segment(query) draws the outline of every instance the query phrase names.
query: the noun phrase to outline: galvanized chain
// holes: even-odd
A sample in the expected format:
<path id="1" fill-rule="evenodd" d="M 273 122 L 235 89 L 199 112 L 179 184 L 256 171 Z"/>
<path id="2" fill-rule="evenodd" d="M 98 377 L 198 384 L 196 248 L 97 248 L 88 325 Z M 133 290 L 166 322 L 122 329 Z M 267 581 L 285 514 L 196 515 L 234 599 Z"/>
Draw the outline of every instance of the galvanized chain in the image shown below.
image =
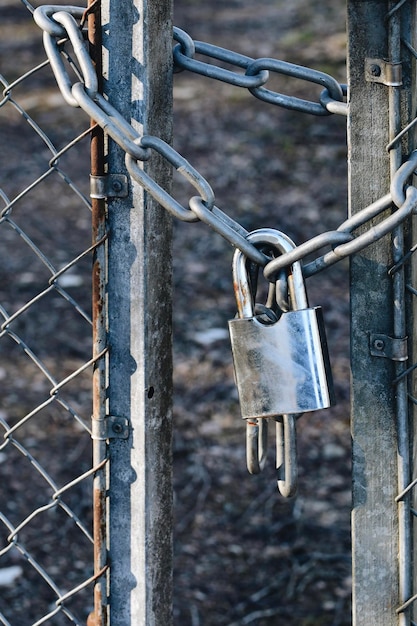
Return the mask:
<path id="1" fill-rule="evenodd" d="M 266 102 L 285 108 L 320 116 L 329 115 L 336 112 L 343 115 L 347 115 L 347 106 L 343 101 L 343 97 L 346 93 L 346 86 L 339 84 L 334 78 L 327 74 L 319 71 L 272 58 L 263 58 L 255 59 L 205 42 L 195 41 L 185 32 L 178 28 L 174 28 L 174 39 L 179 42 L 173 49 L 174 63 L 177 69 L 186 70 L 214 79 L 247 89 L 256 97 Z M 270 90 L 264 86 L 269 78 L 269 71 L 317 84 L 325 88 L 318 102 L 309 101 Z M 245 69 L 245 75 L 194 59 L 195 53 Z"/>
<path id="2" fill-rule="evenodd" d="M 392 231 L 417 209 L 417 188 L 410 186 L 404 191 L 407 182 L 417 168 L 417 151 L 413 151 L 409 158 L 397 171 L 393 177 L 390 193 L 381 198 L 342 223 L 337 230 L 323 233 L 298 246 L 292 251 L 269 262 L 264 271 L 265 277 L 269 280 L 273 280 L 280 270 L 300 260 L 326 246 L 333 245 L 333 249 L 329 252 L 304 266 L 303 270 L 304 276 L 310 276 L 346 257 L 358 252 L 369 245 L 377 241 Z M 393 203 L 397 206 L 397 210 L 379 223 L 369 228 L 365 232 L 345 243 L 337 243 L 338 236 L 348 235 L 390 207 Z"/>
<path id="3" fill-rule="evenodd" d="M 406 185 L 417 166 L 417 153 L 413 153 L 403 167 L 394 174 L 390 192 L 342 223 L 335 231 L 323 233 L 297 247 L 292 251 L 272 260 L 247 239 L 248 233 L 240 224 L 215 206 L 215 196 L 210 184 L 186 159 L 162 139 L 149 135 L 140 135 L 98 91 L 96 74 L 85 44 L 82 28 L 77 21 L 83 19 L 84 9 L 79 7 L 46 5 L 34 10 L 34 19 L 44 32 L 44 46 L 59 87 L 68 104 L 83 109 L 126 153 L 126 165 L 130 175 L 167 210 L 175 217 L 186 222 L 202 221 L 245 254 L 247 258 L 264 268 L 265 278 L 274 283 L 281 270 L 329 245 L 331 251 L 304 265 L 303 272 L 306 277 L 315 274 L 342 259 L 361 250 L 393 230 L 417 209 L 417 190 L 410 188 L 405 192 Z M 328 115 L 332 113 L 347 115 L 347 104 L 342 101 L 347 89 L 328 74 L 290 63 L 268 58 L 255 59 L 211 44 L 195 41 L 181 29 L 174 28 L 173 37 L 176 42 L 172 51 L 176 70 L 186 70 L 247 89 L 258 98 L 278 106 L 316 115 Z M 196 189 L 198 195 L 191 198 L 187 209 L 161 187 L 141 168 L 140 162 L 150 159 L 153 150 L 162 156 Z M 270 71 L 324 86 L 318 102 L 309 101 L 272 91 L 265 87 Z M 390 207 L 393 202 L 397 209 L 394 213 L 357 237 L 353 232 Z M 245 73 L 232 71 L 194 59 L 195 52 L 243 69 Z M 73 83 L 63 60 L 62 40 L 71 42 L 76 61 L 66 53 L 66 60 L 75 72 L 79 80 Z M 399 141 L 399 135 L 390 143 Z"/>

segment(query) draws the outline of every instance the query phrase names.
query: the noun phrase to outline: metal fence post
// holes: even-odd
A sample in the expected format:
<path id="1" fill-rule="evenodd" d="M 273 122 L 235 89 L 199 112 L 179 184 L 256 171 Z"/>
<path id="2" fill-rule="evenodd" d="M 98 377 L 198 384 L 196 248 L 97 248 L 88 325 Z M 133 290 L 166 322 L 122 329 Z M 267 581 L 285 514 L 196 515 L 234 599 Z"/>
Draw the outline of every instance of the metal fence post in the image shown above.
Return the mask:
<path id="1" fill-rule="evenodd" d="M 110 199 L 108 205 L 108 336 L 109 358 L 108 383 L 108 415 L 129 419 L 130 433 L 128 439 L 110 438 L 109 467 L 108 543 L 110 562 L 109 593 L 109 619 L 112 626 L 169 626 L 172 622 L 172 491 L 171 412 L 172 366 L 171 345 L 171 218 L 139 185 L 130 179 L 128 197 Z M 169 142 L 171 138 L 172 108 L 172 0 L 136 0 L 131 3 L 103 0 L 104 91 L 112 104 L 142 133 L 156 135 Z M 154 156 L 142 165 L 149 175 L 161 185 L 169 189 L 171 174 L 167 165 Z M 107 170 L 113 174 L 126 174 L 123 152 L 110 141 Z"/>
<path id="2" fill-rule="evenodd" d="M 396 611 L 410 597 L 412 556 L 402 554 L 405 546 L 409 546 L 410 518 L 409 508 L 395 498 L 409 483 L 409 454 L 407 394 L 406 378 L 398 384 L 393 384 L 402 366 L 389 358 L 378 356 L 378 335 L 401 338 L 406 334 L 404 278 L 402 268 L 393 276 L 389 276 L 388 268 L 404 255 L 403 245 L 404 233 L 401 227 L 390 237 L 386 237 L 351 258 L 351 317 L 353 512 L 352 516 L 353 594 L 353 625 L 358 626 L 373 623 L 384 626 L 410 623 L 407 611 Z M 401 48 L 401 38 L 410 34 L 412 3 L 397 3 L 378 0 L 349 0 L 348 9 L 350 115 L 348 121 L 350 212 L 355 213 L 389 191 L 390 178 L 410 149 L 409 134 L 389 152 L 386 146 L 411 119 L 411 75 L 408 61 L 402 64 L 403 78 L 401 86 L 389 86 L 379 79 L 379 60 L 395 63 L 409 59 L 408 53 Z"/>
<path id="3" fill-rule="evenodd" d="M 92 219 L 92 244 L 96 246 L 93 255 L 92 290 L 93 354 L 95 361 L 93 373 L 93 391 L 92 400 L 93 466 L 97 468 L 94 476 L 93 493 L 94 575 L 98 577 L 94 587 L 94 612 L 89 617 L 87 624 L 93 622 L 93 626 L 105 626 L 107 622 L 107 587 L 106 583 L 107 555 L 106 526 L 102 521 L 106 519 L 107 453 L 107 443 L 104 437 L 97 436 L 106 420 L 106 370 L 107 326 L 105 302 L 106 278 L 106 207 L 105 198 L 91 197 Z M 100 92 L 102 92 L 102 56 L 101 33 L 101 15 L 100 6 L 89 0 L 88 7 L 91 12 L 88 16 L 88 35 L 90 54 L 96 70 Z M 105 176 L 105 146 L 103 130 L 91 120 L 90 169 L 92 178 Z"/>

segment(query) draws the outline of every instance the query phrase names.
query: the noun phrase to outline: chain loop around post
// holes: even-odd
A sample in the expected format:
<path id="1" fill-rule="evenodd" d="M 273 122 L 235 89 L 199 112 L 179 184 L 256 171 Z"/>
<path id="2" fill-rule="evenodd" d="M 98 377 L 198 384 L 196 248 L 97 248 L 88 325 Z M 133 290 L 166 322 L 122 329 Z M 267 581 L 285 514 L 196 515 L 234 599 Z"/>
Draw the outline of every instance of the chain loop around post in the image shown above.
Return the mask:
<path id="1" fill-rule="evenodd" d="M 75 19 L 72 15 L 63 11 L 59 11 L 53 15 L 55 22 L 63 26 L 70 40 L 78 63 L 80 67 L 79 76 L 83 83 L 84 87 L 90 98 L 94 98 L 97 93 L 98 87 L 98 82 L 95 70 L 84 41 L 83 35 L 79 28 Z M 69 105 L 75 107 L 79 106 L 72 94 L 72 82 L 64 64 L 57 38 L 46 31 L 44 33 L 44 46 L 54 74 L 61 92 L 63 96 Z M 77 71 L 78 68 L 72 67 Z"/>
<path id="2" fill-rule="evenodd" d="M 85 8 L 77 6 L 61 5 L 44 5 L 36 8 L 33 13 L 33 17 L 35 22 L 43 31 L 48 33 L 52 36 L 58 38 L 66 38 L 68 35 L 66 28 L 64 26 L 54 19 L 53 15 L 59 12 L 64 12 L 69 15 L 81 20 L 85 12 Z"/>
<path id="3" fill-rule="evenodd" d="M 417 211 L 417 190 L 412 186 L 405 191 L 405 183 L 417 167 L 417 153 L 413 153 L 395 175 L 389 193 L 344 222 L 334 231 L 320 234 L 291 251 L 271 260 L 247 239 L 248 233 L 242 226 L 214 205 L 214 194 L 208 182 L 187 160 L 161 139 L 147 135 L 141 136 L 104 97 L 97 93 L 97 80 L 92 62 L 88 54 L 82 30 L 76 23 L 84 16 L 84 9 L 78 7 L 49 5 L 34 10 L 34 19 L 43 30 L 46 51 L 60 89 L 69 105 L 82 108 L 125 152 L 128 171 L 149 193 L 178 219 L 188 222 L 202 221 L 244 253 L 246 257 L 264 269 L 265 277 L 272 283 L 282 270 L 327 245 L 331 246 L 332 250 L 304 266 L 303 273 L 305 277 L 311 276 L 351 254 L 356 253 L 392 230 L 412 213 Z M 181 29 L 174 28 L 173 38 L 178 42 L 173 51 L 174 61 L 177 68 L 190 70 L 205 76 L 247 88 L 257 97 L 282 107 L 318 115 L 333 113 L 347 115 L 347 105 L 342 101 L 348 89 L 326 73 L 271 58 L 255 59 L 211 44 L 196 42 Z M 185 208 L 146 174 L 138 162 L 150 159 L 152 149 L 170 162 L 200 194 L 189 199 L 189 208 Z M 319 102 L 305 100 L 271 91 L 265 87 L 270 71 L 324 86 Z M 57 42 L 58 38 L 70 39 L 79 68 L 70 61 L 79 80 L 73 85 L 62 59 L 62 42 Z M 352 232 L 390 207 L 393 202 L 399 207 L 394 213 L 355 238 Z M 235 72 L 193 59 L 196 53 L 236 66 L 246 73 Z"/>

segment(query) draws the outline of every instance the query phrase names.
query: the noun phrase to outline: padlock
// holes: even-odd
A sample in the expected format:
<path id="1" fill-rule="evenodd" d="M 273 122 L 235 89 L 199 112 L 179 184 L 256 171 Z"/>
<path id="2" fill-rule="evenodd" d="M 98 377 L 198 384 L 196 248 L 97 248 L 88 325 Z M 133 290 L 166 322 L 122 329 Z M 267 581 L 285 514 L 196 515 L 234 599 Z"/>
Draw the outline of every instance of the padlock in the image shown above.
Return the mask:
<path id="1" fill-rule="evenodd" d="M 289 310 L 281 313 L 277 321 L 272 321 L 271 316 L 255 315 L 255 294 L 252 294 L 247 271 L 246 257 L 240 250 L 236 250 L 233 261 L 233 278 L 239 317 L 229 321 L 229 327 L 236 380 L 243 419 L 267 418 L 285 414 L 303 413 L 330 407 L 334 401 L 333 385 L 321 306 L 309 308 L 301 266 L 299 262 L 293 264 L 288 271 Z M 255 245 L 265 245 L 279 254 L 291 251 L 296 245 L 285 233 L 272 229 L 266 228 L 254 231 L 248 235 L 248 240 Z"/>

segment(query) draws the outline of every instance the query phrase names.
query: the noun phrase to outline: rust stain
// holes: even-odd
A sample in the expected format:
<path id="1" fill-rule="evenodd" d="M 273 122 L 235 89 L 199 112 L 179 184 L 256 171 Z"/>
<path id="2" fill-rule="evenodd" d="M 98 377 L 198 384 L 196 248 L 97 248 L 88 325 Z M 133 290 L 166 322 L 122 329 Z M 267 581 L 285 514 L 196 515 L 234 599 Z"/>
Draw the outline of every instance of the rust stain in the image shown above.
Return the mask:
<path id="1" fill-rule="evenodd" d="M 93 320 L 94 324 L 100 323 L 104 309 L 104 304 L 102 295 L 104 290 L 104 281 L 103 277 L 104 273 L 102 270 L 101 265 L 98 259 L 95 259 L 93 264 L 92 273 L 92 281 L 93 303 Z"/>
<path id="2" fill-rule="evenodd" d="M 106 518 L 105 495 L 104 490 L 97 488 L 94 488 L 93 501 L 93 505 L 94 537 L 94 548 L 96 563 L 100 562 L 103 558 L 102 556 L 106 549 L 105 541 L 106 535 Z M 100 472 L 105 471 L 102 468 Z M 99 569 L 101 569 L 100 565 Z"/>
<path id="3" fill-rule="evenodd" d="M 93 613 L 90 613 L 87 619 L 86 626 L 99 626 L 96 619 L 96 615 L 95 612 L 91 612 Z"/>
<path id="4" fill-rule="evenodd" d="M 93 513 L 94 535 L 94 551 L 95 573 L 97 577 L 101 577 L 108 568 L 105 564 L 107 560 L 106 537 L 106 495 L 104 489 L 98 487 L 94 487 L 93 496 Z M 106 626 L 107 622 L 107 613 L 102 591 L 105 581 L 97 580 L 94 589 L 94 603 L 95 609 L 90 615 L 87 622 L 87 626 Z M 105 472 L 105 466 L 97 471 Z"/>
<path id="5" fill-rule="evenodd" d="M 234 281 L 233 286 L 237 304 L 238 314 L 239 318 L 244 318 L 245 316 L 244 311 L 249 308 L 253 309 L 253 305 L 252 296 L 251 292 L 249 288 L 244 289 L 241 282 Z"/>
<path id="6" fill-rule="evenodd" d="M 92 242 L 96 247 L 93 253 L 92 280 L 93 356 L 99 355 L 106 346 L 105 313 L 105 252 L 104 243 L 106 232 L 106 201 L 100 198 L 92 198 Z M 94 567 L 94 571 L 97 578 L 94 587 L 94 610 L 88 617 L 87 626 L 107 626 L 106 595 L 106 580 L 101 578 L 107 569 L 106 526 L 106 503 L 105 478 L 106 466 L 97 470 L 94 481 L 93 498 Z M 87 12 L 90 54 L 96 69 L 100 93 L 102 90 L 102 67 L 101 60 L 102 56 L 100 0 L 89 0 Z M 105 176 L 104 134 L 101 128 L 91 119 L 91 175 L 96 176 Z M 104 411 L 105 383 L 105 360 L 101 358 L 95 363 L 93 378 L 93 419 L 102 419 Z M 95 441 L 94 455 L 102 456 L 106 443 Z"/>

